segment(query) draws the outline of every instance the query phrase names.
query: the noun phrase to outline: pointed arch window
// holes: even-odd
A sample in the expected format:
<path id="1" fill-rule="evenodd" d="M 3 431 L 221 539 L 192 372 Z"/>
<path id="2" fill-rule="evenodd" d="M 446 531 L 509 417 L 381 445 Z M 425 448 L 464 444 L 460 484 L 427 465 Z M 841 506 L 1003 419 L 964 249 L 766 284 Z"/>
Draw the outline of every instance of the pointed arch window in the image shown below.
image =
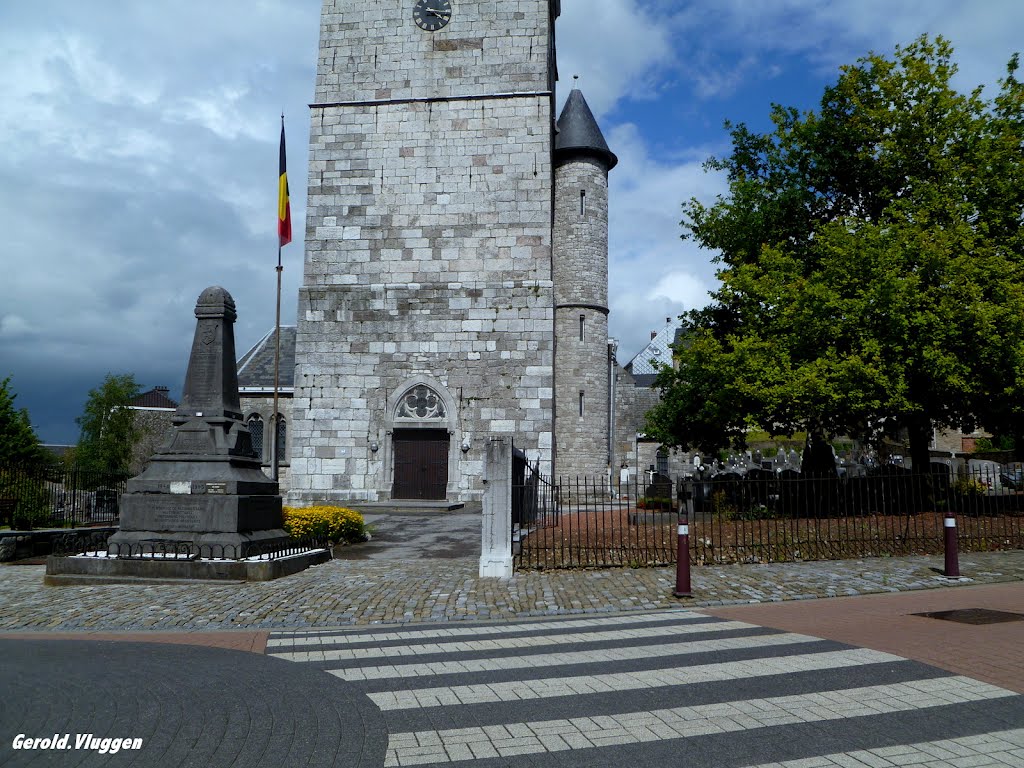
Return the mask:
<path id="1" fill-rule="evenodd" d="M 669 456 L 669 452 L 667 448 L 661 445 L 656 453 L 657 471 L 659 474 L 667 476 L 669 469 L 668 464 Z"/>
<path id="2" fill-rule="evenodd" d="M 282 462 L 287 460 L 286 448 L 287 442 L 286 438 L 287 434 L 287 428 L 284 416 L 279 413 L 277 417 L 276 438 L 276 442 L 275 449 L 278 462 Z"/>
<path id="3" fill-rule="evenodd" d="M 264 458 L 264 423 L 262 417 L 258 414 L 251 414 L 247 420 L 247 424 L 251 437 L 252 446 L 257 458 L 261 460 Z"/>

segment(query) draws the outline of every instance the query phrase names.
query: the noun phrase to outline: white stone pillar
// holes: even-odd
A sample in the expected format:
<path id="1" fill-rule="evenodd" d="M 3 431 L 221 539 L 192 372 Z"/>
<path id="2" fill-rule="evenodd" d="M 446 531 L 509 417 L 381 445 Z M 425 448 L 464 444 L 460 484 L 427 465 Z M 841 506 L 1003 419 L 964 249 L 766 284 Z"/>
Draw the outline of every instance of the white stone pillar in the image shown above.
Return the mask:
<path id="1" fill-rule="evenodd" d="M 509 437 L 491 437 L 487 443 L 484 483 L 481 555 L 479 573 L 480 577 L 510 579 L 513 574 L 512 541 L 512 443 Z"/>

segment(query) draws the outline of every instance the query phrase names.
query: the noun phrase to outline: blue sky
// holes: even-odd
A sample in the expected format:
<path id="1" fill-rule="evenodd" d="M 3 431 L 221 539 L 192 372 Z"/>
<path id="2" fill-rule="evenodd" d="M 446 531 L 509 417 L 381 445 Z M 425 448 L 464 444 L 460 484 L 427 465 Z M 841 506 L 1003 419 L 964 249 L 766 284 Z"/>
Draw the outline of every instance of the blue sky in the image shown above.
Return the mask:
<path id="1" fill-rule="evenodd" d="M 106 373 L 132 372 L 144 388 L 162 384 L 179 394 L 194 326 L 194 300 L 207 285 L 224 285 L 240 308 L 235 340 L 240 354 L 273 326 L 276 252 L 275 214 L 279 114 L 285 111 L 296 242 L 285 249 L 283 319 L 294 323 L 301 272 L 308 104 L 313 94 L 320 0 L 179 1 L 159 4 L 120 0 L 37 0 L 0 4 L 0 147 L 0 352 L 0 378 L 10 375 L 19 406 L 28 407 L 40 437 L 49 442 L 75 442 L 74 418 Z M 681 202 L 693 196 L 709 202 L 724 189 L 722 179 L 701 170 L 707 156 L 728 152 L 725 118 L 764 131 L 772 101 L 811 110 L 838 69 L 873 50 L 885 54 L 925 33 L 945 35 L 954 43 L 963 91 L 984 84 L 990 93 L 1014 50 L 1024 47 L 1024 4 L 1016 0 L 565 0 L 557 31 L 562 100 L 575 75 L 620 162 L 611 177 L 610 332 L 620 340 L 620 362 L 627 362 L 669 317 L 704 303 L 714 281 L 713 256 L 680 239 Z"/>

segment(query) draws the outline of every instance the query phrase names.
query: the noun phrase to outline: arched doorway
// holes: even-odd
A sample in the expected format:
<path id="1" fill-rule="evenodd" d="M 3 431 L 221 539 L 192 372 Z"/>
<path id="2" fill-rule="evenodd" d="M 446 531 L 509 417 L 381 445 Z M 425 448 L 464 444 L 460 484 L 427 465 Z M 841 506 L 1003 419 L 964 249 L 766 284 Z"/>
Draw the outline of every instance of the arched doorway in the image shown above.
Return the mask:
<path id="1" fill-rule="evenodd" d="M 391 499 L 422 500 L 443 500 L 447 498 L 450 482 L 450 461 L 452 450 L 452 403 L 444 396 L 442 388 L 420 381 L 405 388 L 399 397 L 393 399 L 391 414 L 391 449 L 393 472 Z"/>
<path id="2" fill-rule="evenodd" d="M 392 499 L 445 500 L 447 491 L 448 471 L 449 436 L 446 430 L 396 429 L 393 435 L 394 469 Z"/>

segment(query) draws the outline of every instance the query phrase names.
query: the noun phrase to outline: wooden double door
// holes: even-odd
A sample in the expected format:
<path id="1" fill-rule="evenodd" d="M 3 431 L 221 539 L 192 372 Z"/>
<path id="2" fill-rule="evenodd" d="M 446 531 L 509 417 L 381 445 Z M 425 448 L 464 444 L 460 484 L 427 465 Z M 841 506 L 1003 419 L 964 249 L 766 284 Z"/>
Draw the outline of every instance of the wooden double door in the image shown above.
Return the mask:
<path id="1" fill-rule="evenodd" d="M 447 492 L 450 437 L 446 429 L 396 429 L 393 434 L 394 470 L 393 499 L 444 500 Z"/>

